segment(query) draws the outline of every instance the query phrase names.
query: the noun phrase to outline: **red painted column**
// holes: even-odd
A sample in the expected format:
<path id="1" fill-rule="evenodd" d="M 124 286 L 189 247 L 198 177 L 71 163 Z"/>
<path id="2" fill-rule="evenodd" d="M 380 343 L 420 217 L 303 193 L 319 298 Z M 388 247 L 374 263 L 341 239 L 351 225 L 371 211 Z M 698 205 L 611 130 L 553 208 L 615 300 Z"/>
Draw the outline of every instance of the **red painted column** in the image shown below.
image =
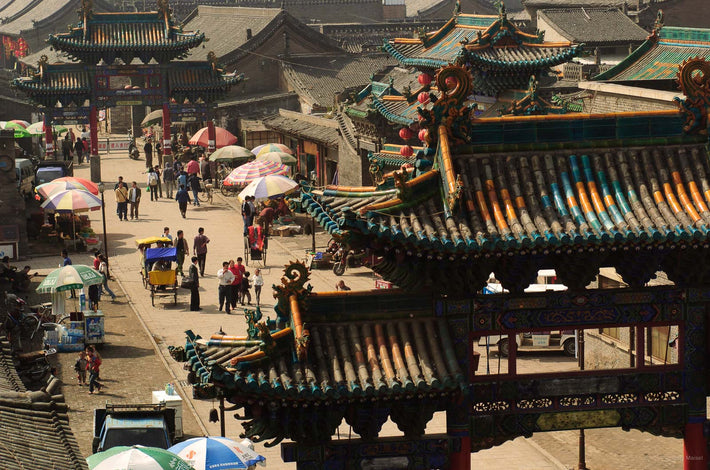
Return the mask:
<path id="1" fill-rule="evenodd" d="M 683 443 L 684 453 L 684 461 L 683 470 L 706 470 L 708 461 L 707 448 L 707 443 L 703 433 L 703 422 L 694 422 L 686 424 Z"/>
<path id="2" fill-rule="evenodd" d="M 316 185 L 321 185 L 321 164 L 320 149 L 318 149 L 316 153 L 316 166 L 315 171 L 316 169 Z"/>
<path id="3" fill-rule="evenodd" d="M 163 143 L 162 147 L 164 156 L 169 156 L 172 154 L 171 147 L 171 125 L 169 105 L 168 103 L 164 103 L 162 108 L 163 114 Z"/>
<path id="4" fill-rule="evenodd" d="M 208 154 L 213 153 L 216 149 L 216 134 L 214 122 L 211 118 L 207 123 L 208 135 L 208 145 L 207 150 Z"/>
<path id="5" fill-rule="evenodd" d="M 49 116 L 45 112 L 44 119 L 45 145 L 46 154 L 45 152 L 46 159 L 48 157 L 52 157 L 52 159 L 56 155 L 54 147 L 53 137 L 51 123 Z"/>
<path id="6" fill-rule="evenodd" d="M 461 447 L 459 452 L 451 452 L 450 457 L 449 468 L 459 470 L 471 470 L 471 442 L 470 437 L 467 435 L 460 437 L 461 441 Z M 452 435 L 454 434 L 450 431 L 446 434 Z"/>
<path id="7" fill-rule="evenodd" d="M 90 156 L 98 156 L 98 115 L 97 110 L 95 105 L 91 105 L 90 108 L 89 126 L 90 128 Z"/>

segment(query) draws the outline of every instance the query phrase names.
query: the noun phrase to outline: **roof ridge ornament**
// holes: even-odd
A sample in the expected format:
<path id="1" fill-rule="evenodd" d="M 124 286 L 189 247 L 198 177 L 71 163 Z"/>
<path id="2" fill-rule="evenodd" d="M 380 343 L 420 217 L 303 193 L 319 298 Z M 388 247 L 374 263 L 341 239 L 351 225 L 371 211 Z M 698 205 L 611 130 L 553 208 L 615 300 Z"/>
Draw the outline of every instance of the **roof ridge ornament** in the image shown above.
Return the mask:
<path id="1" fill-rule="evenodd" d="M 89 19 L 93 16 L 93 0 L 82 0 L 82 7 L 80 11 L 80 18 L 82 22 L 83 36 L 84 40 L 86 40 L 88 33 L 88 23 Z"/>
<path id="2" fill-rule="evenodd" d="M 686 59 L 679 67 L 677 75 L 677 80 L 681 91 L 686 96 L 686 100 L 678 97 L 673 98 L 679 103 L 680 110 L 686 114 L 686 120 L 683 129 L 687 134 L 693 134 L 708 135 L 708 110 L 710 107 L 710 62 L 701 57 Z"/>
<path id="3" fill-rule="evenodd" d="M 170 26 L 171 10 L 169 4 L 169 0 L 157 0 L 157 5 L 159 14 L 161 15 L 164 21 L 165 34 L 166 40 L 169 36 L 170 32 Z"/>
<path id="4" fill-rule="evenodd" d="M 664 15 L 662 9 L 659 9 L 655 20 L 651 34 L 649 35 L 647 39 L 652 40 L 658 40 L 660 36 L 660 33 L 664 25 Z"/>

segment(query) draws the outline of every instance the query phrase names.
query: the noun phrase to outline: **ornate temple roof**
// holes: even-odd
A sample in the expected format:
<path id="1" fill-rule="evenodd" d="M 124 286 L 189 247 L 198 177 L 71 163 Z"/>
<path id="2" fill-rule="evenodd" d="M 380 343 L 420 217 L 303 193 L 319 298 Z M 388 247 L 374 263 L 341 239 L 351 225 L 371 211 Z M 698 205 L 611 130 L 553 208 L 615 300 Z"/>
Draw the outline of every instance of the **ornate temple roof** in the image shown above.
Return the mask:
<path id="1" fill-rule="evenodd" d="M 614 251 L 710 242 L 710 169 L 703 130 L 708 120 L 689 118 L 695 114 L 670 111 L 639 113 L 526 116 L 475 119 L 461 102 L 452 110 L 453 97 L 463 101 L 470 91 L 470 77 L 463 67 L 450 66 L 437 74 L 436 85 L 446 90 L 446 80 L 456 76 L 454 91 L 449 90 L 432 108 L 421 113 L 419 124 L 428 131 L 428 143 L 437 145 L 431 171 L 404 170 L 385 175 L 383 169 L 370 166 L 377 186 L 358 188 L 331 187 L 304 192 L 301 203 L 332 235 L 379 249 L 403 250 L 439 260 L 488 259 L 490 255 L 527 257 L 538 252 L 538 265 L 564 270 L 554 253 L 595 253 L 598 262 Z M 427 277 L 404 262 L 392 263 L 404 265 L 395 284 L 419 289 Z M 706 65 L 692 63 L 683 77 L 684 92 L 692 95 L 702 88 L 688 77 Z M 659 269 L 657 263 L 652 270 L 628 275 L 627 283 L 636 285 Z M 687 276 L 667 264 L 664 269 L 675 283 L 689 282 Z M 477 273 L 482 277 L 495 270 L 491 266 Z M 394 272 L 382 267 L 391 281 Z M 446 124 L 430 127 L 441 118 Z M 621 258 L 607 261 L 616 266 Z"/>
<path id="2" fill-rule="evenodd" d="M 61 383 L 53 377 L 41 391 L 29 392 L 22 383 L 15 368 L 9 343 L 3 336 L 0 340 L 0 420 L 3 424 L 0 428 L 0 447 L 14 450 L 0 452 L 0 467 L 9 469 L 22 468 L 49 468 L 57 470 L 88 470 L 88 466 L 80 451 L 69 424 L 67 414 L 68 408 L 62 395 L 57 394 L 57 390 Z"/>
<path id="3" fill-rule="evenodd" d="M 658 80 L 675 80 L 678 70 L 678 65 L 691 58 L 700 57 L 710 59 L 710 29 L 673 27 L 663 26 L 658 22 L 653 34 L 649 36 L 647 40 L 619 64 L 594 78 L 594 80 L 616 82 Z M 662 22 L 662 15 L 658 18 Z"/>
<path id="4" fill-rule="evenodd" d="M 110 65 L 117 59 L 121 59 L 124 63 L 129 63 L 135 58 L 139 58 L 144 64 L 154 60 L 160 63 L 187 56 L 190 49 L 199 46 L 205 39 L 204 33 L 189 31 L 183 31 L 181 26 L 173 23 L 167 0 L 159 1 L 159 11 L 154 12 L 110 13 L 98 13 L 93 11 L 91 1 L 83 2 L 80 14 L 80 22 L 65 33 L 50 34 L 47 42 L 54 48 L 64 52 L 70 57 L 92 64 L 98 64 L 101 60 Z"/>
<path id="5" fill-rule="evenodd" d="M 343 406 L 363 399 L 397 401 L 419 396 L 423 393 L 432 398 L 460 390 L 464 385 L 465 378 L 456 356 L 447 323 L 434 315 L 431 295 L 413 295 L 394 290 L 373 295 L 372 291 L 312 293 L 307 285 L 308 273 L 303 264 L 293 263 L 287 267 L 281 286 L 275 287 L 278 302 L 275 308 L 278 316 L 276 322 L 257 323 L 261 318 L 261 312 L 247 311 L 248 336 L 240 337 L 215 334 L 208 340 L 201 340 L 189 331 L 186 349 L 194 383 L 214 383 L 226 398 L 241 407 L 256 399 L 292 408 L 290 403 L 299 403 L 303 406 Z M 298 438 L 296 429 L 276 422 L 251 427 L 245 423 L 246 435 L 255 440 Z"/>

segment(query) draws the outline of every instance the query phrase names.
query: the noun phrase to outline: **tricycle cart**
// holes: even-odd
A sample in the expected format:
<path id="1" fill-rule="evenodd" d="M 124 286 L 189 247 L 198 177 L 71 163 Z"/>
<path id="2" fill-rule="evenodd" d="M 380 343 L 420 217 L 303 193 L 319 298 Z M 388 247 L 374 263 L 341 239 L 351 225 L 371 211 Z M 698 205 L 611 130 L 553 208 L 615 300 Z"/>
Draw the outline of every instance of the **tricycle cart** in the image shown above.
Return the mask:
<path id="1" fill-rule="evenodd" d="M 248 227 L 248 234 L 244 236 L 244 256 L 245 264 L 248 265 L 250 259 L 253 261 L 260 261 L 265 268 L 266 264 L 266 258 L 268 247 L 268 236 L 260 225 Z"/>
<path id="2" fill-rule="evenodd" d="M 140 273 L 144 287 L 144 288 L 149 289 L 149 279 L 148 272 L 150 271 L 150 267 L 146 260 L 146 250 L 151 248 L 154 243 L 159 247 L 172 247 L 172 242 L 169 238 L 163 237 L 149 237 L 142 239 L 137 239 L 136 243 L 140 252 L 141 257 L 140 264 Z"/>
<path id="3" fill-rule="evenodd" d="M 146 259 L 146 266 L 151 267 L 148 273 L 148 283 L 150 287 L 151 295 L 151 302 L 154 307 L 156 297 L 173 297 L 174 304 L 177 304 L 178 287 L 176 270 L 172 263 L 177 261 L 177 249 L 174 247 L 167 247 L 163 248 L 150 248 L 145 251 Z"/>

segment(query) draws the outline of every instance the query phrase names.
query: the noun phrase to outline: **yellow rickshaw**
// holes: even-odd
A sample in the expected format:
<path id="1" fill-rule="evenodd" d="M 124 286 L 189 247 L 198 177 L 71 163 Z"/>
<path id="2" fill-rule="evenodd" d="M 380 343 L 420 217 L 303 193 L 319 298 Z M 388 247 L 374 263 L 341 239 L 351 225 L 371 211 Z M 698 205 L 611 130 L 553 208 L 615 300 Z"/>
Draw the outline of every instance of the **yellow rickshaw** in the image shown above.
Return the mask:
<path id="1" fill-rule="evenodd" d="M 146 250 L 153 247 L 154 243 L 158 247 L 172 247 L 172 240 L 166 237 L 157 236 L 140 239 L 135 241 L 141 256 L 140 263 L 140 273 L 144 287 L 144 288 L 148 289 L 150 284 L 149 279 L 149 275 L 150 267 L 146 259 Z"/>

